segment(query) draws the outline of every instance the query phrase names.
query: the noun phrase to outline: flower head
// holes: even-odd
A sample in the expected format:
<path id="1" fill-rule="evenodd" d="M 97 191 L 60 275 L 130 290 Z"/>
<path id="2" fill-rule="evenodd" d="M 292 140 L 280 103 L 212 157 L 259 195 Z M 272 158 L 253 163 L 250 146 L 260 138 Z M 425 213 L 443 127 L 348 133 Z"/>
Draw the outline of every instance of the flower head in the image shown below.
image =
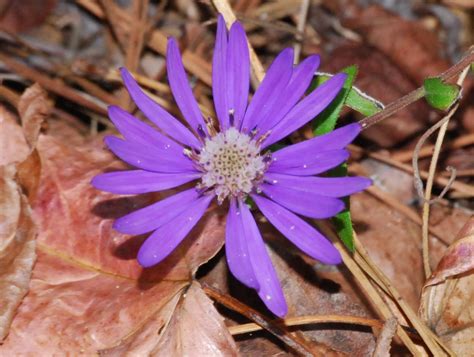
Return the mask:
<path id="1" fill-rule="evenodd" d="M 333 178 L 316 176 L 344 162 L 350 156 L 345 148 L 361 130 L 359 124 L 351 124 L 324 135 L 270 153 L 268 147 L 304 125 L 327 107 L 339 92 L 345 80 L 345 74 L 337 74 L 308 95 L 303 97 L 319 64 L 319 56 L 310 56 L 294 68 L 292 48 L 283 50 L 272 63 L 264 79 L 249 104 L 249 55 L 245 33 L 240 23 L 235 22 L 228 33 L 223 19 L 220 15 L 213 59 L 213 93 L 217 122 L 204 118 L 187 80 L 177 44 L 174 39 L 169 39 L 167 53 L 167 68 L 170 86 L 177 104 L 188 125 L 184 125 L 146 95 L 125 68 L 121 70 L 125 86 L 138 107 L 161 131 L 156 130 L 117 106 L 109 106 L 109 116 L 124 138 L 106 137 L 105 142 L 111 151 L 137 169 L 102 174 L 95 177 L 92 183 L 96 188 L 119 194 L 138 194 L 169 189 L 190 182 L 196 182 L 193 187 L 122 217 L 115 222 L 114 228 L 122 233 L 135 234 L 151 233 L 139 250 L 138 261 L 144 267 L 153 266 L 168 256 L 187 235 L 203 215 L 214 197 L 219 204 L 227 202 L 229 207 L 226 224 L 225 250 L 230 272 L 244 284 L 256 290 L 269 309 L 278 316 L 284 316 L 288 310 L 280 284 L 255 221 L 245 201 L 248 197 L 252 198 L 258 208 L 279 231 L 306 254 L 324 263 L 337 264 L 342 261 L 339 253 L 328 240 L 300 216 L 319 219 L 332 217 L 344 209 L 344 203 L 340 198 L 362 190 L 370 184 L 370 180 L 362 177 Z"/>

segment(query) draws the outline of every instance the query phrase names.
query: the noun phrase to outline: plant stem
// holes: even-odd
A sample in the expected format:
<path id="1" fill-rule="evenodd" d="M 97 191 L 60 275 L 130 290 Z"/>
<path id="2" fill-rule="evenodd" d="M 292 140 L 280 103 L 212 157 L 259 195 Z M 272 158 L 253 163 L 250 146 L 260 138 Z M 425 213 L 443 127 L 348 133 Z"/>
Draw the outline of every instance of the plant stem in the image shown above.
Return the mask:
<path id="1" fill-rule="evenodd" d="M 419 87 L 413 91 L 389 104 L 385 108 L 385 109 L 373 115 L 359 121 L 359 122 L 364 130 L 375 124 L 389 117 L 396 112 L 413 103 L 424 96 L 425 92 L 423 87 Z M 474 47 L 471 47 L 463 58 L 457 63 L 441 74 L 439 78 L 444 81 L 454 78 L 458 75 L 468 66 L 474 61 Z"/>

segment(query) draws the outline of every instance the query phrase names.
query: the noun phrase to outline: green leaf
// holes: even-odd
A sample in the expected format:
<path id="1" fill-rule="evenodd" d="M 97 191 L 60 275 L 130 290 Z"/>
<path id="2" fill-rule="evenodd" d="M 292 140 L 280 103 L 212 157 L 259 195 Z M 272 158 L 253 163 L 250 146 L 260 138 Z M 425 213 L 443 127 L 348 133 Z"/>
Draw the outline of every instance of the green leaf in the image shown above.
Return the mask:
<path id="1" fill-rule="evenodd" d="M 352 87 L 346 99 L 345 105 L 349 107 L 366 116 L 370 116 L 375 114 L 383 109 L 383 104 L 371 97 L 366 94 L 355 87 Z"/>
<path id="2" fill-rule="evenodd" d="M 355 250 L 353 233 L 353 229 L 350 210 L 348 205 L 350 204 L 348 199 L 346 199 L 346 209 L 332 218 L 336 228 L 337 233 L 339 237 L 350 252 L 354 252 Z"/>
<path id="3" fill-rule="evenodd" d="M 354 246 L 353 227 L 351 218 L 350 207 L 350 200 L 347 196 L 344 200 L 346 205 L 346 209 L 335 216 L 332 220 L 334 224 L 338 235 L 341 240 L 348 249 L 349 251 L 354 252 Z M 347 165 L 348 164 L 344 163 L 339 166 L 331 170 L 328 174 L 328 176 L 337 177 L 343 177 L 347 176 Z"/>
<path id="4" fill-rule="evenodd" d="M 357 67 L 354 65 L 344 69 L 343 72 L 348 74 L 342 90 L 328 108 L 323 111 L 313 123 L 313 131 L 314 135 L 321 135 L 332 131 L 335 127 L 336 123 L 344 104 L 348 105 L 349 98 L 352 107 L 365 115 L 369 115 L 374 111 L 380 110 L 378 104 L 375 100 L 371 101 L 363 96 L 360 91 L 356 90 L 352 87 L 354 81 L 357 74 Z M 352 252 L 354 251 L 353 229 L 349 205 L 349 198 L 345 198 L 347 209 L 332 218 L 336 228 L 338 235 L 345 246 Z M 329 172 L 327 175 L 341 177 L 347 176 L 347 164 L 342 164 Z M 331 77 L 323 75 L 316 77 L 312 84 L 311 91 L 317 86 L 323 83 Z"/>
<path id="5" fill-rule="evenodd" d="M 313 131 L 314 135 L 321 135 L 334 130 L 338 118 L 348 95 L 352 87 L 353 82 L 357 74 L 357 66 L 353 65 L 341 70 L 348 75 L 340 92 L 328 107 L 323 112 L 319 114 L 317 118 L 313 123 Z M 311 87 L 313 90 L 315 86 L 319 85 L 329 79 L 331 77 L 322 75 L 324 76 L 316 76 L 316 78 Z"/>
<path id="6" fill-rule="evenodd" d="M 447 84 L 443 82 L 440 78 L 429 78 L 424 80 L 425 97 L 428 103 L 433 107 L 440 110 L 446 110 L 450 108 L 455 102 L 459 98 L 460 89 L 458 86 L 451 84 Z"/>

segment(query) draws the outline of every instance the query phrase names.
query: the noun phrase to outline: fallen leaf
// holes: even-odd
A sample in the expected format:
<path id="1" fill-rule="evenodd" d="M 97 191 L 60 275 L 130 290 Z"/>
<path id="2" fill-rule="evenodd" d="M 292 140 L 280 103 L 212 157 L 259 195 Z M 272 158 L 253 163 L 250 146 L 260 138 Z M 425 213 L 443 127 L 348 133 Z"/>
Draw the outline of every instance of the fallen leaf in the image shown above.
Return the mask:
<path id="1" fill-rule="evenodd" d="M 435 332 L 457 355 L 463 356 L 472 355 L 472 345 L 474 341 L 474 328 L 473 324 L 474 308 L 474 277 L 473 273 L 474 263 L 474 219 L 471 217 L 459 234 L 457 239 L 447 250 L 432 275 L 423 288 L 420 310 L 420 315 Z"/>
<path id="2" fill-rule="evenodd" d="M 21 119 L 23 131 L 26 141 L 32 151 L 36 146 L 37 142 L 42 123 L 43 123 L 50 114 L 51 110 L 51 106 L 48 101 L 47 94 L 38 84 L 35 84 L 26 89 L 22 95 L 18 104 L 18 111 Z"/>
<path id="3" fill-rule="evenodd" d="M 199 266 L 210 259 L 221 247 L 223 242 L 223 216 L 215 210 L 210 210 L 193 232 L 175 252 L 159 265 L 151 269 L 142 269 L 135 260 L 137 250 L 144 237 L 131 237 L 119 234 L 112 229 L 112 219 L 150 203 L 159 196 L 143 195 L 134 197 L 113 195 L 95 190 L 90 184 L 91 177 L 108 169 L 121 167 L 111 154 L 102 149 L 98 150 L 95 141 L 77 148 L 69 146 L 58 139 L 42 135 L 37 146 L 43 162 L 41 183 L 34 209 L 39 229 L 38 243 L 39 257 L 34 270 L 30 291 L 13 323 L 11 332 L 1 351 L 6 354 L 41 354 L 54 355 L 66 352 L 90 354 L 120 346 L 126 350 L 125 343 L 131 349 L 142 346 L 143 335 L 137 334 L 153 321 L 160 323 L 149 330 L 151 342 L 157 344 L 165 334 L 173 333 L 173 326 L 169 325 L 174 313 L 180 311 L 176 304 Z M 206 319 L 200 319 L 200 325 L 203 331 L 216 329 L 216 318 L 209 313 Z M 209 346 L 231 350 L 232 346 L 222 344 L 222 337 L 210 335 Z M 195 343 L 187 338 L 186 343 Z"/>
<path id="4" fill-rule="evenodd" d="M 15 180 L 16 168 L 12 165 L 0 166 L 0 282 L 0 342 L 7 336 L 11 322 L 20 303 L 28 290 L 32 268 L 36 258 L 35 249 L 35 242 L 36 228 L 31 215 L 31 211 L 27 200 L 22 194 L 19 186 Z"/>
<path id="5" fill-rule="evenodd" d="M 13 114 L 4 107 L 0 105 L 0 166 L 6 165 L 12 163 L 17 163 L 22 161 L 27 157 L 30 150 L 21 127 L 17 122 Z"/>
<path id="6" fill-rule="evenodd" d="M 0 106 L 0 139 L 5 150 L 0 157 L 0 289 L 0 342 L 7 336 L 14 315 L 23 298 L 28 291 L 31 274 L 36 258 L 36 237 L 37 229 L 32 217 L 32 213 L 28 200 L 32 201 L 37 190 L 41 168 L 41 164 L 35 148 L 41 124 L 49 112 L 49 106 L 46 102 L 45 93 L 38 85 L 33 85 L 24 92 L 20 99 L 19 104 L 22 127 L 17 124 L 15 118 Z"/>
<path id="7" fill-rule="evenodd" d="M 380 201 L 368 193 L 361 193 L 351 197 L 351 207 L 355 231 L 375 264 L 380 268 L 398 290 L 403 298 L 414 308 L 418 307 L 420 293 L 423 283 L 423 272 L 421 256 L 421 242 L 420 235 L 421 229 L 419 225 L 411 221 L 401 213 Z"/>
<path id="8" fill-rule="evenodd" d="M 212 302 L 205 294 L 198 283 L 194 281 L 177 302 L 175 298 L 170 305 L 177 305 L 165 331 L 159 340 L 153 336 L 153 332 L 159 331 L 164 325 L 162 318 L 154 318 L 141 329 L 129 338 L 131 344 L 127 342 L 116 348 L 100 352 L 105 355 L 120 355 L 124 352 L 140 355 L 159 356 L 237 356 L 237 348 L 233 339 L 224 324 L 224 320 L 215 309 Z M 207 328 L 203 328 L 203 322 L 207 324 Z M 137 339 L 140 343 L 136 343 Z"/>
<path id="9" fill-rule="evenodd" d="M 20 115 L 24 137 L 29 147 L 29 152 L 27 158 L 17 165 L 19 183 L 20 183 L 24 192 L 28 198 L 31 205 L 34 201 L 38 190 L 41 173 L 41 161 L 38 152 L 36 148 L 39 135 L 42 125 L 50 114 L 51 110 L 51 106 L 48 100 L 46 92 L 37 84 L 35 84 L 25 90 L 20 99 L 18 106 L 18 110 Z"/>
<path id="10" fill-rule="evenodd" d="M 40 25 L 54 8 L 56 6 L 57 0 L 51 0 L 36 2 L 38 1 L 32 1 L 20 2 L 13 0 L 2 0 L 0 3 L 0 28 L 4 29 L 10 32 L 15 33 L 28 31 Z"/>
<path id="11" fill-rule="evenodd" d="M 324 61 L 325 69 L 330 72 L 336 72 L 354 63 L 360 69 L 354 85 L 383 103 L 389 103 L 408 93 L 416 88 L 412 81 L 406 78 L 406 74 L 389 59 L 384 53 L 366 44 L 343 44 L 331 52 L 331 61 Z M 392 116 L 362 132 L 363 136 L 385 148 L 391 147 L 403 142 L 424 128 L 429 112 L 429 107 L 424 103 L 418 102 L 399 111 Z M 362 119 L 362 115 L 356 114 L 357 119 Z"/>
<path id="12" fill-rule="evenodd" d="M 442 59 L 440 55 L 441 51 L 441 45 L 436 32 L 428 30 L 422 23 L 405 19 L 389 11 L 378 5 L 372 5 L 365 8 L 361 8 L 354 12 L 348 12 L 343 15 L 346 19 L 343 24 L 363 35 L 367 43 L 381 51 L 418 84 L 421 84 L 425 78 L 435 76 L 441 73 L 449 67 L 449 63 Z M 350 19 L 346 14 L 351 14 Z"/>

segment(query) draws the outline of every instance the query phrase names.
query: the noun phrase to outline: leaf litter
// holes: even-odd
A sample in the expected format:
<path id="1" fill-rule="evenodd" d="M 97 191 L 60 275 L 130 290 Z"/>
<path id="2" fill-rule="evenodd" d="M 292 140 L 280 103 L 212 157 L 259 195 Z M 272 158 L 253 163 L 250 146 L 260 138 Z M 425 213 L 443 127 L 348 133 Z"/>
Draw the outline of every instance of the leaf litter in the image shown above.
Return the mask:
<path id="1" fill-rule="evenodd" d="M 96 173 L 125 168 L 103 148 L 102 135 L 110 127 L 104 114 L 106 105 L 124 101 L 113 70 L 126 62 L 140 73 L 150 77 L 149 88 L 162 105 L 174 111 L 162 66 L 167 34 L 181 38 L 185 66 L 195 80 L 194 89 L 203 110 L 212 114 L 209 64 L 215 14 L 210 6 L 186 1 L 166 5 L 137 1 L 127 5 L 107 1 L 79 0 L 75 2 L 51 1 L 29 22 L 5 20 L 22 18 L 17 6 L 10 6 L 2 19 L 2 76 L 0 118 L 0 307 L 0 355 L 80 353 L 114 355 L 245 355 L 296 354 L 295 350 L 262 331 L 232 337 L 227 327 L 249 322 L 245 317 L 207 298 L 199 283 L 204 283 L 266 314 L 255 295 L 229 276 L 221 250 L 225 225 L 225 214 L 214 207 L 181 248 L 156 268 L 144 270 L 134 260 L 143 237 L 125 237 L 112 229 L 112 219 L 160 199 L 160 194 L 118 197 L 96 191 L 88 183 Z M 415 312 L 421 305 L 420 317 L 457 355 L 468 355 L 473 335 L 469 313 L 472 300 L 472 233 L 468 225 L 454 241 L 454 237 L 471 215 L 472 203 L 468 194 L 473 174 L 459 177 L 445 200 L 433 206 L 430 223 L 432 264 L 440 263 L 428 281 L 423 278 L 420 223 L 410 212 L 420 212 L 408 169 L 394 158 L 411 150 L 422 133 L 442 116 L 421 100 L 397 112 L 393 117 L 370 128 L 354 149 L 349 171 L 373 177 L 376 190 L 351 197 L 351 212 L 356 234 L 371 258 Z M 334 73 L 354 63 L 360 67 L 355 85 L 387 105 L 419 86 L 426 77 L 437 76 L 451 65 L 443 56 L 443 31 L 450 30 L 428 11 L 410 8 L 409 16 L 400 9 L 384 9 L 381 4 L 365 7 L 356 1 L 310 4 L 301 47 L 302 58 L 316 51 L 327 57 L 325 71 Z M 375 306 L 371 290 L 350 265 L 333 268 L 319 264 L 302 255 L 268 226 L 264 234 L 290 306 L 289 317 L 334 315 L 379 320 L 382 327 L 386 319 Z M 401 312 L 396 302 L 378 281 L 377 292 L 400 325 L 393 340 L 393 325 L 384 332 L 351 323 L 308 324 L 283 330 L 318 355 L 371 355 L 376 349 L 407 356 L 410 346 L 399 330 L 409 331 L 408 338 L 425 351 L 431 347 Z M 302 2 L 258 2 L 234 1 L 231 7 L 246 26 L 251 43 L 266 66 L 275 53 L 301 39 L 294 30 Z M 442 161 L 458 163 L 467 171 L 473 159 L 461 150 L 472 147 L 469 102 L 464 102 L 451 124 Z M 131 20 L 144 15 L 138 3 L 149 10 L 148 24 L 130 28 Z M 344 107 L 342 121 L 361 120 L 362 116 Z M 445 10 L 460 14 L 471 10 L 440 1 Z M 472 35 L 465 29 L 457 47 L 466 49 Z M 456 151 L 449 148 L 449 141 L 463 139 Z M 308 128 L 293 136 L 292 141 L 308 136 Z M 28 89 L 22 97 L 23 90 L 31 81 L 40 83 Z M 368 155 L 373 164 L 357 164 Z M 441 180 L 435 180 L 435 191 L 442 191 Z M 425 170 L 430 161 L 421 159 L 420 167 Z M 225 1 L 212 1 L 214 6 L 223 8 Z M 471 88 L 469 77 L 463 90 Z M 372 284 L 378 280 L 367 273 Z"/>

